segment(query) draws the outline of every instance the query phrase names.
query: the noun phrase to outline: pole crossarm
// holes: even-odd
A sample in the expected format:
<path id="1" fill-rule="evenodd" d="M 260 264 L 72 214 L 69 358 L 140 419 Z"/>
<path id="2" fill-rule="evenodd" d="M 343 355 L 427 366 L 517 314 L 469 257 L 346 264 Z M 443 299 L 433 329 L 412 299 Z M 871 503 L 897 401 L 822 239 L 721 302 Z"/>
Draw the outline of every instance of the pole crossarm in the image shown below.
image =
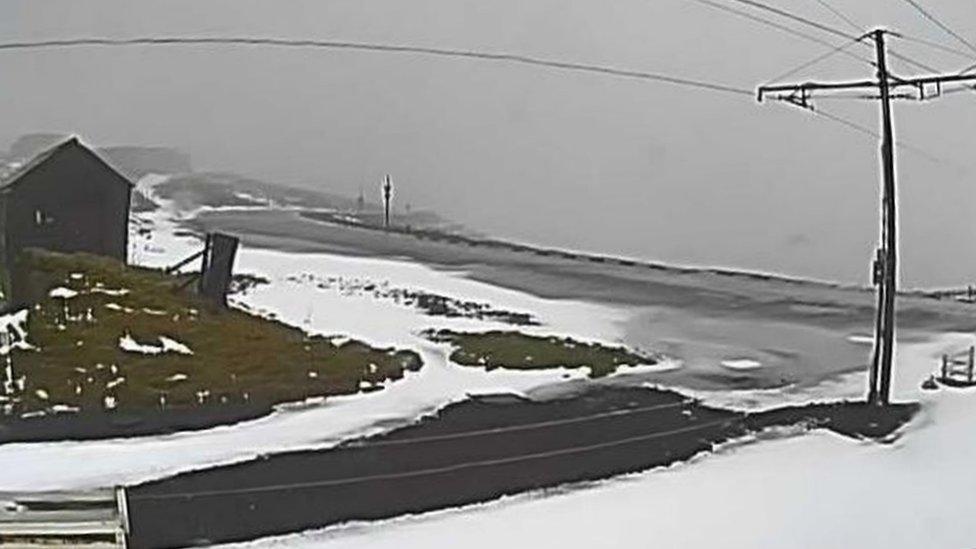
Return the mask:
<path id="1" fill-rule="evenodd" d="M 777 100 L 787 101 L 809 109 L 814 92 L 827 92 L 843 90 L 871 89 L 878 90 L 880 86 L 880 80 L 860 80 L 845 82 L 808 82 L 789 84 L 766 85 L 757 87 L 757 99 L 761 102 L 770 96 Z M 904 78 L 888 75 L 886 82 L 887 87 L 891 90 L 908 87 L 915 88 L 920 93 L 916 96 L 906 95 L 892 95 L 891 99 L 910 99 L 919 100 L 928 98 L 925 92 L 926 86 L 936 86 L 935 96 L 941 95 L 942 85 L 956 83 L 976 83 L 976 74 L 948 74 L 946 75 L 930 75 Z"/>

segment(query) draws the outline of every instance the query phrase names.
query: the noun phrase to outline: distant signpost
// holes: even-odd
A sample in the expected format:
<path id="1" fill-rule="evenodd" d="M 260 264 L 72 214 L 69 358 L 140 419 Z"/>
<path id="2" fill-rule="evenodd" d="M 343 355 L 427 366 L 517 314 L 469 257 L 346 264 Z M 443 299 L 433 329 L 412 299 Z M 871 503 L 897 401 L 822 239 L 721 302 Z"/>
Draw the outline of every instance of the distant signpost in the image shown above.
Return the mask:
<path id="1" fill-rule="evenodd" d="M 382 186 L 385 212 L 384 221 L 384 227 L 388 229 L 390 226 L 390 208 L 392 196 L 392 189 L 393 189 L 390 176 L 387 174 L 383 188 Z"/>

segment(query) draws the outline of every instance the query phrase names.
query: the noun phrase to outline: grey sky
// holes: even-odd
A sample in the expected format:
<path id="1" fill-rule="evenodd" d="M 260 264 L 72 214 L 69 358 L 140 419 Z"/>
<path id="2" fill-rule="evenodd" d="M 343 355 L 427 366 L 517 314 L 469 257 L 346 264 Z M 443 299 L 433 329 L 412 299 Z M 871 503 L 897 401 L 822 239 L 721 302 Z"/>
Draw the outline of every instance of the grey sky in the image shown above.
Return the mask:
<path id="1" fill-rule="evenodd" d="M 483 231 L 539 242 L 679 262 L 728 265 L 864 283 L 877 232 L 877 143 L 871 138 L 786 106 L 663 84 L 489 62 L 374 53 L 219 47 L 159 47 L 0 52 L 0 146 L 29 131 L 71 131 L 94 144 L 170 144 L 191 153 L 198 168 L 230 170 L 288 183 L 356 193 L 362 184 L 377 194 L 382 173 L 393 173 L 400 206 L 428 207 Z M 819 46 L 686 0 L 365 0 L 294 2 L 217 1 L 4 1 L 0 6 L 0 41 L 90 36 L 247 35 L 380 42 L 507 52 L 699 78 L 749 88 L 825 51 Z M 911 285 L 946 285 L 970 281 L 976 273 L 974 197 L 976 96 L 959 93 L 925 105 L 898 104 L 896 136 L 969 168 L 969 172 L 899 151 L 903 279 Z M 908 34 L 962 48 L 899 0 L 833 0 L 832 4 L 866 26 L 881 24 Z M 976 4 L 931 0 L 925 4 L 962 34 L 976 41 Z M 796 78 L 867 78 L 871 67 L 837 56 Z M 878 107 L 872 102 L 822 102 L 823 107 L 876 129 Z M 948 72 L 972 64 L 961 58 L 896 41 L 896 48 Z M 767 0 L 776 5 L 838 27 L 845 25 L 813 0 Z M 895 62 L 901 74 L 918 72 Z"/>

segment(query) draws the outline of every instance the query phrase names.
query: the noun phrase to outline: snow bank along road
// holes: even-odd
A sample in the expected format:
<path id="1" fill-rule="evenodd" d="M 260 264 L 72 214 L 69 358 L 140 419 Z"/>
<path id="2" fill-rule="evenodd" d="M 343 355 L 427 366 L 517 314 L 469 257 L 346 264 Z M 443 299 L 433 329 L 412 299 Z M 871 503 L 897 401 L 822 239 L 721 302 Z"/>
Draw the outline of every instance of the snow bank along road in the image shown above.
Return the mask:
<path id="1" fill-rule="evenodd" d="M 250 539 L 264 535 L 301 530 L 355 520 L 375 520 L 489 500 L 505 495 L 673 464 L 713 450 L 715 445 L 775 427 L 797 427 L 801 421 L 818 421 L 836 431 L 885 437 L 910 418 L 916 406 L 896 406 L 880 415 L 875 407 L 859 404 L 782 409 L 750 414 L 707 407 L 674 392 L 641 388 L 591 387 L 576 395 L 540 402 L 503 394 L 454 404 L 416 425 L 371 438 L 349 441 L 332 450 L 278 454 L 231 466 L 190 473 L 130 488 L 129 495 L 133 545 L 144 547 L 167 547 Z"/>

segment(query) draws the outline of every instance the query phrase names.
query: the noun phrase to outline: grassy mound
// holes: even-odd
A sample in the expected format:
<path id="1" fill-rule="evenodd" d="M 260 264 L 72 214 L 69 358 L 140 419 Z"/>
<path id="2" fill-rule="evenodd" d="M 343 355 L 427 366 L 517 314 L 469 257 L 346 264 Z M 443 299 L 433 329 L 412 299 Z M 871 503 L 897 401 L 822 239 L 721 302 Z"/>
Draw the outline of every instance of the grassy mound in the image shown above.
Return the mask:
<path id="1" fill-rule="evenodd" d="M 571 368 L 590 367 L 592 377 L 602 377 L 613 373 L 621 365 L 652 365 L 658 362 L 655 356 L 636 353 L 623 347 L 611 347 L 595 343 L 580 342 L 570 338 L 533 336 L 514 331 L 462 332 L 441 330 L 428 332 L 427 337 L 433 341 L 451 343 L 455 348 L 450 357 L 456 364 L 494 369 L 500 367 L 514 369 L 545 369 L 561 367 Z"/>
<path id="2" fill-rule="evenodd" d="M 113 260 L 79 254 L 67 255 L 33 251 L 24 256 L 31 272 L 31 292 L 38 300 L 30 310 L 27 323 L 29 349 L 14 349 L 11 355 L 14 381 L 14 395 L 5 397 L 7 413 L 22 417 L 65 412 L 175 410 L 238 404 L 261 406 L 357 391 L 378 381 L 400 378 L 405 370 L 420 368 L 420 359 L 414 352 L 374 348 L 353 340 L 338 346 L 325 337 L 311 337 L 300 330 L 239 311 L 216 309 L 190 291 L 177 289 L 185 279 L 149 269 L 124 266 Z"/>

